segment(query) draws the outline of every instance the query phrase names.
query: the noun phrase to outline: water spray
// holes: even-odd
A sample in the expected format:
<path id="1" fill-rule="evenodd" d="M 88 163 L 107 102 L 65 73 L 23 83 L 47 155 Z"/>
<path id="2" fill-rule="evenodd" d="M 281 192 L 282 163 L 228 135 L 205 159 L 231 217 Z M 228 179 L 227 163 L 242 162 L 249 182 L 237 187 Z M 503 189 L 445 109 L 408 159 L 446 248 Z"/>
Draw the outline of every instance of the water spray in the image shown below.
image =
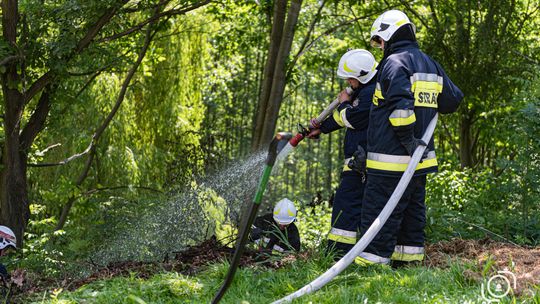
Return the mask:
<path id="1" fill-rule="evenodd" d="M 318 290 L 328 283 L 336 276 L 348 267 L 360 253 L 364 251 L 383 226 L 393 211 L 407 187 L 426 148 L 426 146 L 419 145 L 416 149 L 408 164 L 407 168 L 391 196 L 382 211 L 362 237 L 351 250 L 323 274 L 302 288 L 287 296 L 272 303 L 275 304 L 289 303 L 294 299 Z M 428 144 L 434 132 L 438 117 L 436 113 L 427 128 L 421 139 Z"/>
<path id="2" fill-rule="evenodd" d="M 260 204 L 273 167 L 279 154 L 292 138 L 292 134 L 287 132 L 281 132 L 276 134 L 269 147 L 264 169 L 253 202 L 247 215 L 243 218 L 236 246 L 227 275 L 220 289 L 212 301 L 212 304 L 218 304 L 232 282 L 240 261 L 240 259 L 244 251 L 250 230 L 257 213 Z"/>

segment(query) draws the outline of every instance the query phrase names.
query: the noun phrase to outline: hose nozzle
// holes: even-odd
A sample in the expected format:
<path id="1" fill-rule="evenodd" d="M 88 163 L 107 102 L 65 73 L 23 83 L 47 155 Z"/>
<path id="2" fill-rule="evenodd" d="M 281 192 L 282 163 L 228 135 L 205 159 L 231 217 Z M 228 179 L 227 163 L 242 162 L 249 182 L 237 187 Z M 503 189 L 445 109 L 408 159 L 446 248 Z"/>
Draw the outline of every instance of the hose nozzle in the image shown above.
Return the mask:
<path id="1" fill-rule="evenodd" d="M 267 165 L 272 166 L 274 165 L 276 158 L 279 152 L 289 141 L 292 137 L 292 134 L 289 132 L 278 132 L 272 141 L 269 146 L 266 162 Z"/>

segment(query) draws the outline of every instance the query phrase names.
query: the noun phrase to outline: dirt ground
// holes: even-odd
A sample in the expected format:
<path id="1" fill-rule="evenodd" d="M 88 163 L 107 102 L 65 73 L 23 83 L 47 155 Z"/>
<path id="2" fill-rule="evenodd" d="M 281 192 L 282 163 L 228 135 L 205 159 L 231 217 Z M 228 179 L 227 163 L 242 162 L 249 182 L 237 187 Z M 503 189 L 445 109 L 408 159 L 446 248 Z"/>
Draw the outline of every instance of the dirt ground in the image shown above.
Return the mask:
<path id="1" fill-rule="evenodd" d="M 425 263 L 427 266 L 445 268 L 453 261 L 459 260 L 472 263 L 478 266 L 476 271 L 471 270 L 464 273 L 466 277 L 478 281 L 482 281 L 482 270 L 491 275 L 495 274 L 499 271 L 508 271 L 514 274 L 517 288 L 513 291 L 517 294 L 521 294 L 534 285 L 540 285 L 540 247 L 533 248 L 521 247 L 506 243 L 496 242 L 490 239 L 474 240 L 453 239 L 453 240 L 435 243 L 427 246 Z M 511 280 L 510 275 L 505 275 Z"/>
<path id="2" fill-rule="evenodd" d="M 480 240 L 471 240 L 453 239 L 453 240 L 431 244 L 426 247 L 426 255 L 425 266 L 430 267 L 447 268 L 454 260 L 476 264 L 476 269 L 467 270 L 464 274 L 466 278 L 477 281 L 483 281 L 482 271 L 486 269 L 487 274 L 494 274 L 501 270 L 509 270 L 515 275 L 517 284 L 516 294 L 520 294 L 529 289 L 531 285 L 540 285 L 540 247 L 532 248 L 521 247 L 488 239 Z M 127 276 L 135 273 L 137 277 L 148 278 L 157 273 L 165 271 L 174 271 L 189 275 L 194 275 L 208 264 L 225 259 L 232 254 L 233 249 L 221 245 L 214 240 L 209 240 L 199 245 L 177 253 L 172 257 L 164 261 L 152 263 L 142 262 L 127 262 L 112 264 L 96 270 L 93 274 L 84 279 L 73 279 L 68 276 L 59 280 L 46 280 L 35 278 L 23 271 L 16 271 L 13 276 L 17 278 L 20 287 L 14 287 L 15 299 L 20 298 L 23 294 L 41 292 L 58 288 L 72 290 L 94 281 L 120 276 Z M 273 259 L 258 252 L 247 250 L 241 260 L 240 266 L 257 264 L 273 268 L 278 268 L 293 262 L 297 257 L 291 256 L 285 258 Z M 309 258 L 306 253 L 302 253 L 300 258 Z"/>

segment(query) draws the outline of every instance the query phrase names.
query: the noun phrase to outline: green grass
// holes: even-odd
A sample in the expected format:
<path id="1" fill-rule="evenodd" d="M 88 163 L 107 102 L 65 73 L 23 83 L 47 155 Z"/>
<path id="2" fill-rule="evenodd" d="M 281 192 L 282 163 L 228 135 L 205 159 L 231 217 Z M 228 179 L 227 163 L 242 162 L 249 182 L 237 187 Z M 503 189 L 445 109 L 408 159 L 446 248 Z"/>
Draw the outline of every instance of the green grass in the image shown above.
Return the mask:
<path id="1" fill-rule="evenodd" d="M 423 267 L 409 268 L 396 271 L 389 268 L 376 267 L 364 268 L 353 265 L 321 290 L 295 301 L 294 303 L 329 303 L 333 304 L 344 303 L 482 303 L 480 284 L 469 280 L 461 274 L 470 266 L 454 264 L 448 269 L 430 269 Z M 208 303 L 220 286 L 228 268 L 226 263 L 211 265 L 195 277 L 186 276 L 172 272 L 157 274 L 146 281 L 133 275 L 129 277 L 120 277 L 91 283 L 72 292 L 60 291 L 35 297 L 24 301 L 38 303 Z M 328 257 L 314 255 L 311 259 L 300 259 L 277 270 L 256 266 L 240 269 L 237 273 L 234 281 L 221 303 L 268 303 L 297 290 L 320 274 L 332 264 Z M 540 303 L 540 294 L 537 289 L 536 296 L 518 299 L 508 298 L 500 303 Z"/>

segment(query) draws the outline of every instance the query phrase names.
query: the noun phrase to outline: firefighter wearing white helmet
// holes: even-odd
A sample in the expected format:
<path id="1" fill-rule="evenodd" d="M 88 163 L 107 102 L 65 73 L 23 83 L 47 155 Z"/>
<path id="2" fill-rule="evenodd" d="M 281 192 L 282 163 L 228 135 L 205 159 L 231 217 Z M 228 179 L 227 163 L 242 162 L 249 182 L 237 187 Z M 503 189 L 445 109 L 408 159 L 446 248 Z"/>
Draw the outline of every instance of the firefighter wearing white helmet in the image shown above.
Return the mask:
<path id="1" fill-rule="evenodd" d="M 380 48 L 382 44 L 382 41 L 388 42 L 392 37 L 397 30 L 405 25 L 410 24 L 413 33 L 415 33 L 416 29 L 414 25 L 404 13 L 398 10 L 389 10 L 378 17 L 373 24 L 371 28 L 371 46 Z"/>
<path id="2" fill-rule="evenodd" d="M 366 232 L 381 212 L 399 183 L 415 150 L 421 145 L 426 146 L 422 161 L 416 166 L 414 174 L 393 212 L 367 247 L 355 260 L 360 264 L 387 264 L 392 262 L 392 266 L 400 266 L 410 263 L 420 263 L 424 257 L 424 249 L 426 217 L 425 195 L 426 178 L 427 174 L 437 172 L 437 162 L 434 142 L 433 138 L 426 143 L 421 140 L 429 124 L 437 113 L 448 113 L 456 110 L 464 94 L 455 86 L 439 64 L 425 53 L 421 51 L 417 42 L 415 28 L 404 13 L 396 10 L 392 10 L 384 13 L 375 20 L 371 32 L 371 42 L 383 48 L 384 56 L 379 65 L 379 71 L 370 116 L 370 126 L 367 137 L 368 142 L 366 167 L 368 176 L 362 205 L 361 226 L 360 231 Z"/>
<path id="3" fill-rule="evenodd" d="M 350 78 L 353 78 L 359 81 L 360 83 L 365 84 L 369 82 L 377 72 L 376 67 L 377 67 L 377 63 L 373 55 L 368 51 L 360 49 L 355 49 L 349 51 L 342 56 L 339 62 L 337 72 L 337 76 L 341 78 L 346 80 Z"/>
<path id="4" fill-rule="evenodd" d="M 288 225 L 292 223 L 296 219 L 296 215 L 297 211 L 295 206 L 293 202 L 286 198 L 284 198 L 277 203 L 274 209 L 273 213 L 273 217 L 276 223 L 280 225 Z"/>
<path id="5" fill-rule="evenodd" d="M 367 146 L 367 131 L 369 123 L 369 114 L 375 89 L 376 77 L 378 70 L 378 65 L 374 57 L 368 50 L 356 49 L 346 52 L 340 59 L 337 70 L 337 76 L 346 80 L 353 90 L 350 95 L 344 91 L 339 94 L 340 104 L 334 114 L 325 120 L 306 137 L 315 138 L 322 133 L 326 134 L 344 128 L 346 129 L 343 147 L 344 164 L 341 174 L 340 184 L 334 195 L 331 225 L 331 229 L 328 235 L 328 249 L 334 250 L 336 259 L 347 253 L 356 243 L 360 223 L 362 202 L 366 180 L 365 169 L 365 150 Z"/>
<path id="6" fill-rule="evenodd" d="M 16 237 L 13 231 L 9 228 L 5 226 L 0 226 L 0 250 L 3 250 L 2 251 L 11 247 L 16 250 Z"/>
<path id="7" fill-rule="evenodd" d="M 16 237 L 13 231 L 9 228 L 5 226 L 0 226 L 0 256 L 6 255 L 10 249 L 12 250 L 16 249 Z M 0 279 L 4 286 L 9 286 L 10 276 L 5 266 L 0 263 Z"/>
<path id="8" fill-rule="evenodd" d="M 299 252 L 300 248 L 300 237 L 298 229 L 294 223 L 297 214 L 297 210 L 294 204 L 291 200 L 284 198 L 277 203 L 274 208 L 273 213 L 269 213 L 255 219 L 250 236 L 250 240 L 258 244 L 260 249 L 271 250 L 275 252 L 282 252 L 294 250 Z"/>

